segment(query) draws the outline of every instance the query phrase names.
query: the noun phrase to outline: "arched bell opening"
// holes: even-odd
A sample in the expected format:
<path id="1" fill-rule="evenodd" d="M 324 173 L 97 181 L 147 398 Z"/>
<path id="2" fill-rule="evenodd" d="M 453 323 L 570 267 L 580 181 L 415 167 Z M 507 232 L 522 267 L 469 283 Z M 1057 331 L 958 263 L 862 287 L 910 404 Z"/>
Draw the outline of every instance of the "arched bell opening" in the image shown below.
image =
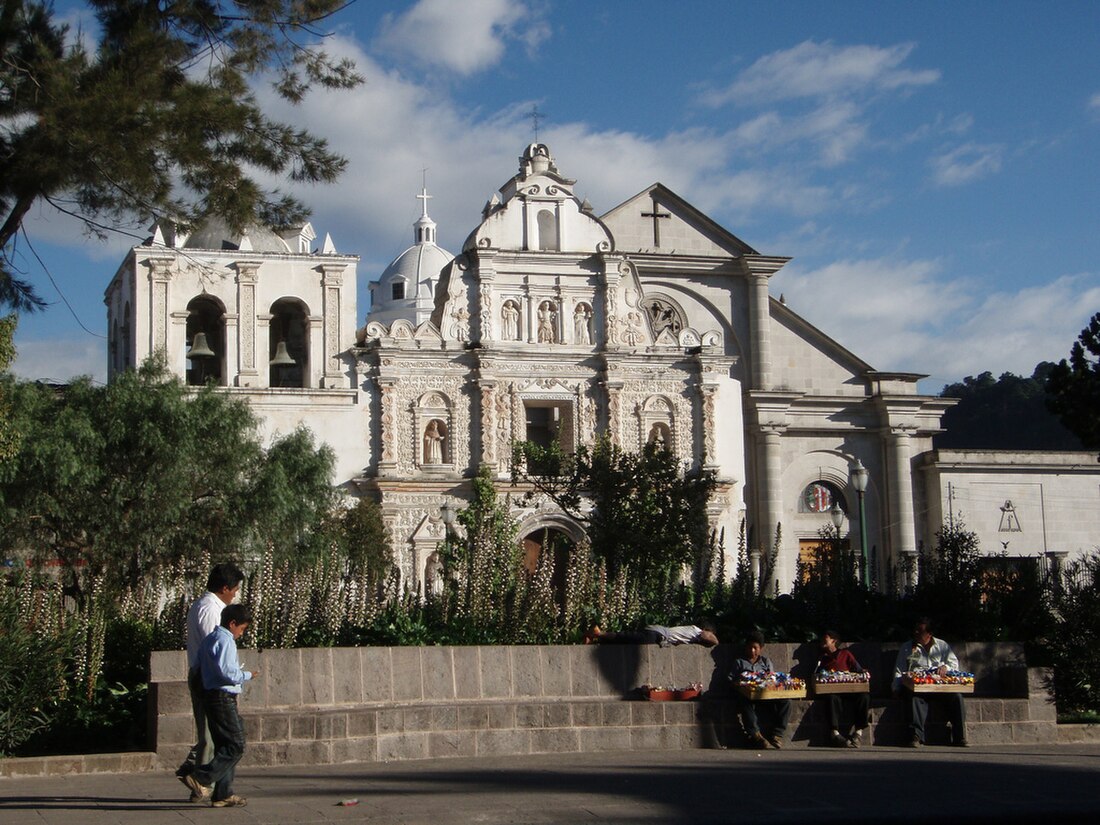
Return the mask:
<path id="1" fill-rule="evenodd" d="M 283 298 L 272 304 L 269 331 L 269 386 L 281 388 L 308 388 L 309 365 L 308 312 L 299 300 Z"/>
<path id="2" fill-rule="evenodd" d="M 186 380 L 189 385 L 202 386 L 208 383 L 224 386 L 225 364 L 225 342 L 224 309 L 219 302 L 208 296 L 197 296 L 187 304 L 186 339 Z"/>

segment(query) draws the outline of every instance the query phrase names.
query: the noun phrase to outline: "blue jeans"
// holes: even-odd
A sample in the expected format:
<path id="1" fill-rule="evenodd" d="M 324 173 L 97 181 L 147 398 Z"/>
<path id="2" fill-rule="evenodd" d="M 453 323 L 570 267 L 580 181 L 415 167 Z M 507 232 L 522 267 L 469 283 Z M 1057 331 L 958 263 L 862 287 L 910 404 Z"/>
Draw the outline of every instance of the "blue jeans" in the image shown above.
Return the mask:
<path id="1" fill-rule="evenodd" d="M 751 700 L 738 692 L 734 692 L 733 696 L 735 708 L 741 720 L 745 733 L 750 737 L 757 733 L 761 732 L 758 717 L 764 715 L 768 717 L 771 724 L 772 734 L 775 738 L 782 738 L 787 728 L 791 706 L 789 699 L 761 700 Z"/>
<path id="2" fill-rule="evenodd" d="M 966 740 L 965 723 L 965 706 L 961 695 L 957 693 L 919 695 L 910 692 L 901 694 L 907 723 L 914 738 L 923 742 L 925 738 L 925 727 L 928 711 L 928 700 L 940 701 L 945 710 L 951 727 L 952 741 L 958 743 Z"/>
<path id="3" fill-rule="evenodd" d="M 206 719 L 214 745 L 214 756 L 210 762 L 195 769 L 192 775 L 199 784 L 215 787 L 211 798 L 215 801 L 224 800 L 233 794 L 232 785 L 235 774 L 235 768 L 243 755 L 245 747 L 244 729 L 237 709 L 237 694 L 217 689 L 204 691 L 203 697 Z"/>

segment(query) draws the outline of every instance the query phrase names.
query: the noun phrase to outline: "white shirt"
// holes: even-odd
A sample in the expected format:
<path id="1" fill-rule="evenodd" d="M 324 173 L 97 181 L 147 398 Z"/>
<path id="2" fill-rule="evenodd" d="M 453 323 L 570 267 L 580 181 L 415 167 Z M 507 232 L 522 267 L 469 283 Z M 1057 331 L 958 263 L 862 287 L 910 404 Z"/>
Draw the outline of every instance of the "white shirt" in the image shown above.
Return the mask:
<path id="1" fill-rule="evenodd" d="M 197 667 L 199 662 L 199 651 L 203 641 L 220 623 L 220 618 L 223 610 L 226 605 L 216 594 L 208 591 L 193 603 L 188 612 L 186 622 L 186 643 L 189 668 Z"/>

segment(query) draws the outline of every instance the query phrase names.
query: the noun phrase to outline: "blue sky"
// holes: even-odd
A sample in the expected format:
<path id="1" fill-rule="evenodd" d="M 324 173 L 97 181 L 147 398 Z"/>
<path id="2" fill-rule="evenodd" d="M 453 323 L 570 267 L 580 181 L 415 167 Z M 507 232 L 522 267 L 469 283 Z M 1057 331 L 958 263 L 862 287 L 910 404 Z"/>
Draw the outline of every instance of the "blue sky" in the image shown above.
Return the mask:
<path id="1" fill-rule="evenodd" d="M 876 368 L 930 374 L 920 389 L 937 394 L 945 383 L 981 372 L 1029 374 L 1038 361 L 1062 359 L 1091 315 L 1100 310 L 1100 7 L 1096 2 L 748 3 L 615 3 L 490 0 L 359 1 L 332 20 L 331 50 L 354 58 L 367 82 L 355 92 L 319 93 L 292 109 L 258 88 L 275 115 L 325 136 L 351 163 L 339 184 L 300 190 L 320 236 L 330 233 L 339 251 L 360 254 L 359 321 L 367 310 L 367 283 L 410 243 L 425 168 L 441 245 L 456 253 L 494 191 L 516 172 L 518 154 L 533 137 L 531 107 L 544 113 L 538 137 L 550 145 L 560 169 L 600 214 L 659 180 L 764 254 L 794 257 L 772 283 L 772 293 Z M 16 374 L 60 381 L 79 373 L 105 376 L 105 313 L 101 294 L 134 238 L 87 239 L 73 222 L 42 208 L 26 225 L 34 252 L 21 244 L 22 264 L 52 305 L 45 313 L 20 320 Z"/>

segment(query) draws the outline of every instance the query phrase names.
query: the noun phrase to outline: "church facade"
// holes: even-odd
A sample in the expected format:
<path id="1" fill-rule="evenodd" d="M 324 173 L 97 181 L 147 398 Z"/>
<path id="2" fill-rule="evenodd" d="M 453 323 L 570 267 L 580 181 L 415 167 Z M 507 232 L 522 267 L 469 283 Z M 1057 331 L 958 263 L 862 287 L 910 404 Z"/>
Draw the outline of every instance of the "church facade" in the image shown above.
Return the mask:
<path id="1" fill-rule="evenodd" d="M 874 570 L 901 569 L 922 543 L 931 546 L 942 521 L 941 473 L 926 470 L 942 414 L 954 402 L 917 392 L 918 374 L 878 371 L 797 315 L 770 292 L 769 281 L 789 259 L 760 253 L 662 185 L 655 183 L 601 216 L 579 197 L 544 144 L 531 144 L 519 159 L 519 169 L 490 200 L 457 256 L 438 247 L 426 200 L 410 246 L 371 284 L 372 304 L 364 323 L 356 324 L 355 256 L 337 254 L 329 238 L 316 250 L 310 225 L 279 234 L 259 229 L 237 237 L 214 225 L 187 237 L 160 230 L 129 254 L 107 289 L 111 374 L 161 349 L 174 370 L 195 384 L 213 380 L 252 403 L 270 435 L 305 423 L 337 452 L 337 484 L 380 501 L 405 582 L 416 587 L 429 578 L 444 531 L 442 505 L 462 506 L 478 468 L 488 468 L 504 493 L 509 489 L 511 446 L 514 441 L 555 442 L 568 452 L 604 436 L 628 451 L 659 440 L 687 467 L 713 469 L 719 482 L 710 517 L 731 557 L 743 523 L 750 551 L 778 550 L 772 576 L 779 591 L 791 588 L 798 561 L 838 517 L 852 547 L 867 547 Z M 513 513 L 530 543 L 552 531 L 579 542 L 584 528 L 544 500 L 525 503 L 513 498 Z"/>

